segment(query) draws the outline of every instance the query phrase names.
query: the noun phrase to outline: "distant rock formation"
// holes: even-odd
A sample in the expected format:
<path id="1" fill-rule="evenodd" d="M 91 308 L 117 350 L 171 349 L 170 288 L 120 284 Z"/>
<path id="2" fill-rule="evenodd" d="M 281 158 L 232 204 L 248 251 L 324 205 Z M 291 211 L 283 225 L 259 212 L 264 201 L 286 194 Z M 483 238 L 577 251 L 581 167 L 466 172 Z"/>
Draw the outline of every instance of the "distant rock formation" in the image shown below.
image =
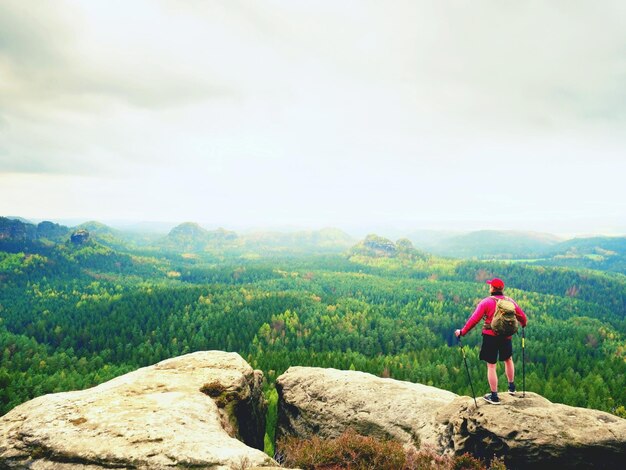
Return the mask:
<path id="1" fill-rule="evenodd" d="M 395 256 L 397 253 L 397 247 L 391 240 L 372 234 L 370 234 L 362 241 L 357 246 L 357 250 L 367 255 L 374 256 Z"/>
<path id="2" fill-rule="evenodd" d="M 70 238 L 71 242 L 76 245 L 82 245 L 88 242 L 90 238 L 90 234 L 87 230 L 83 229 L 80 229 L 73 232 Z"/>
<path id="3" fill-rule="evenodd" d="M 396 243 L 386 238 L 373 234 L 368 234 L 366 238 L 354 246 L 350 251 L 350 255 L 360 255 L 375 258 L 397 258 L 395 257 L 414 259 L 420 258 L 423 259 L 428 258 L 425 254 L 415 249 L 412 242 L 406 238 L 399 239 Z"/>
<path id="4" fill-rule="evenodd" d="M 262 452 L 265 414 L 266 405 L 261 391 L 262 373 L 254 370 L 236 353 L 211 351 L 195 353 L 167 360 L 150 367 L 143 368 L 87 390 L 42 396 L 17 407 L 0 419 L 0 468 L 63 469 L 140 468 L 144 469 L 205 468 L 223 470 L 248 466 L 277 466 L 276 462 Z"/>
<path id="5" fill-rule="evenodd" d="M 549 465 L 558 468 L 616 468 L 626 462 L 626 420 L 603 412 L 552 403 L 536 394 L 527 392 L 525 397 L 502 395 L 502 406 L 494 406 L 480 400 L 476 409 L 472 399 L 431 387 L 388 379 L 383 379 L 360 372 L 304 367 L 291 367 L 276 380 L 279 397 L 279 411 L 277 436 L 293 436 L 308 438 L 314 435 L 322 437 L 337 437 L 350 427 L 361 434 L 394 439 L 416 448 L 425 444 L 434 447 L 438 452 L 460 454 L 467 452 L 490 459 L 494 455 L 502 456 L 507 464 L 515 468 L 544 468 Z"/>

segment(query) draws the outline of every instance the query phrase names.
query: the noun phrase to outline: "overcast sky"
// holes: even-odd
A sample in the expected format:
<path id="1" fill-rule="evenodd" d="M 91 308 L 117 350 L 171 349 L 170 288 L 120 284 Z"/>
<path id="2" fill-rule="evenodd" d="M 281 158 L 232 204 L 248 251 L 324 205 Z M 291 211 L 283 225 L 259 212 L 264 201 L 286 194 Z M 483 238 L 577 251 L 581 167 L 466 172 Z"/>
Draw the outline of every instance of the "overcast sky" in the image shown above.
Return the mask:
<path id="1" fill-rule="evenodd" d="M 0 0 L 0 214 L 39 218 L 199 222 L 208 227 L 296 226 L 303 227 L 494 228 L 576 233 L 626 234 L 626 1 L 614 1 L 300 1 L 64 0 L 50 1 Z"/>

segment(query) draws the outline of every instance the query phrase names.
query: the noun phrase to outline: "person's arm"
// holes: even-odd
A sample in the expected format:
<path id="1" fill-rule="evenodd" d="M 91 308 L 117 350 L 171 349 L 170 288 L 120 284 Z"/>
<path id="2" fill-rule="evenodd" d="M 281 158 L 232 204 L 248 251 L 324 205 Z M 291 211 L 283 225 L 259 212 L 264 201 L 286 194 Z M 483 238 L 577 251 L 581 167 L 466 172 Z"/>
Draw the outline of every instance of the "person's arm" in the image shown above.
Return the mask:
<path id="1" fill-rule="evenodd" d="M 486 304 L 488 299 L 484 299 L 484 300 L 480 302 L 471 316 L 470 316 L 465 325 L 460 331 L 460 336 L 464 336 L 475 326 L 477 325 L 484 316 L 486 312 Z"/>
<path id="2" fill-rule="evenodd" d="M 524 327 L 525 327 L 527 323 L 527 317 L 526 315 L 516 302 L 515 304 L 515 311 L 516 317 L 523 328 Z"/>

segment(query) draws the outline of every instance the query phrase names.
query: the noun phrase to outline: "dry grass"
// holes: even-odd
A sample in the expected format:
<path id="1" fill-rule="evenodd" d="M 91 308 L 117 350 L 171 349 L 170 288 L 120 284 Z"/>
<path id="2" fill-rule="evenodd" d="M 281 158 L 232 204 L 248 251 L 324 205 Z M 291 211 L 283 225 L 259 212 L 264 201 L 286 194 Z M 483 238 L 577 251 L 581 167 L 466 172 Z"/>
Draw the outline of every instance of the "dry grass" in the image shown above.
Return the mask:
<path id="1" fill-rule="evenodd" d="M 288 467 L 296 467 L 305 470 L 506 470 L 503 460 L 495 459 L 488 465 L 469 454 L 454 457 L 439 455 L 431 449 L 424 448 L 419 451 L 406 450 L 399 442 L 360 435 L 349 429 L 336 439 L 322 439 L 318 437 L 307 439 L 299 439 L 292 437 L 280 440 L 277 445 L 278 450 L 277 457 L 281 464 Z"/>

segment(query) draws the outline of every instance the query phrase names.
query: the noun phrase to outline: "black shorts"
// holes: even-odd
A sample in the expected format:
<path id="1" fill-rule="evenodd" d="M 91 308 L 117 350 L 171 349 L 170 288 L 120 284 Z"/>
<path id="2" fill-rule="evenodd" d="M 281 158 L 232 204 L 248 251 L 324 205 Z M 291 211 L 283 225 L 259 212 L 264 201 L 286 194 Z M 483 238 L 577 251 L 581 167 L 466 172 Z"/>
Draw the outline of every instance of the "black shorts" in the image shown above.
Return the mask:
<path id="1" fill-rule="evenodd" d="M 512 357 L 512 340 L 505 337 L 494 336 L 483 334 L 483 340 L 479 358 L 491 364 L 495 364 L 499 358 L 500 361 L 504 361 Z"/>

